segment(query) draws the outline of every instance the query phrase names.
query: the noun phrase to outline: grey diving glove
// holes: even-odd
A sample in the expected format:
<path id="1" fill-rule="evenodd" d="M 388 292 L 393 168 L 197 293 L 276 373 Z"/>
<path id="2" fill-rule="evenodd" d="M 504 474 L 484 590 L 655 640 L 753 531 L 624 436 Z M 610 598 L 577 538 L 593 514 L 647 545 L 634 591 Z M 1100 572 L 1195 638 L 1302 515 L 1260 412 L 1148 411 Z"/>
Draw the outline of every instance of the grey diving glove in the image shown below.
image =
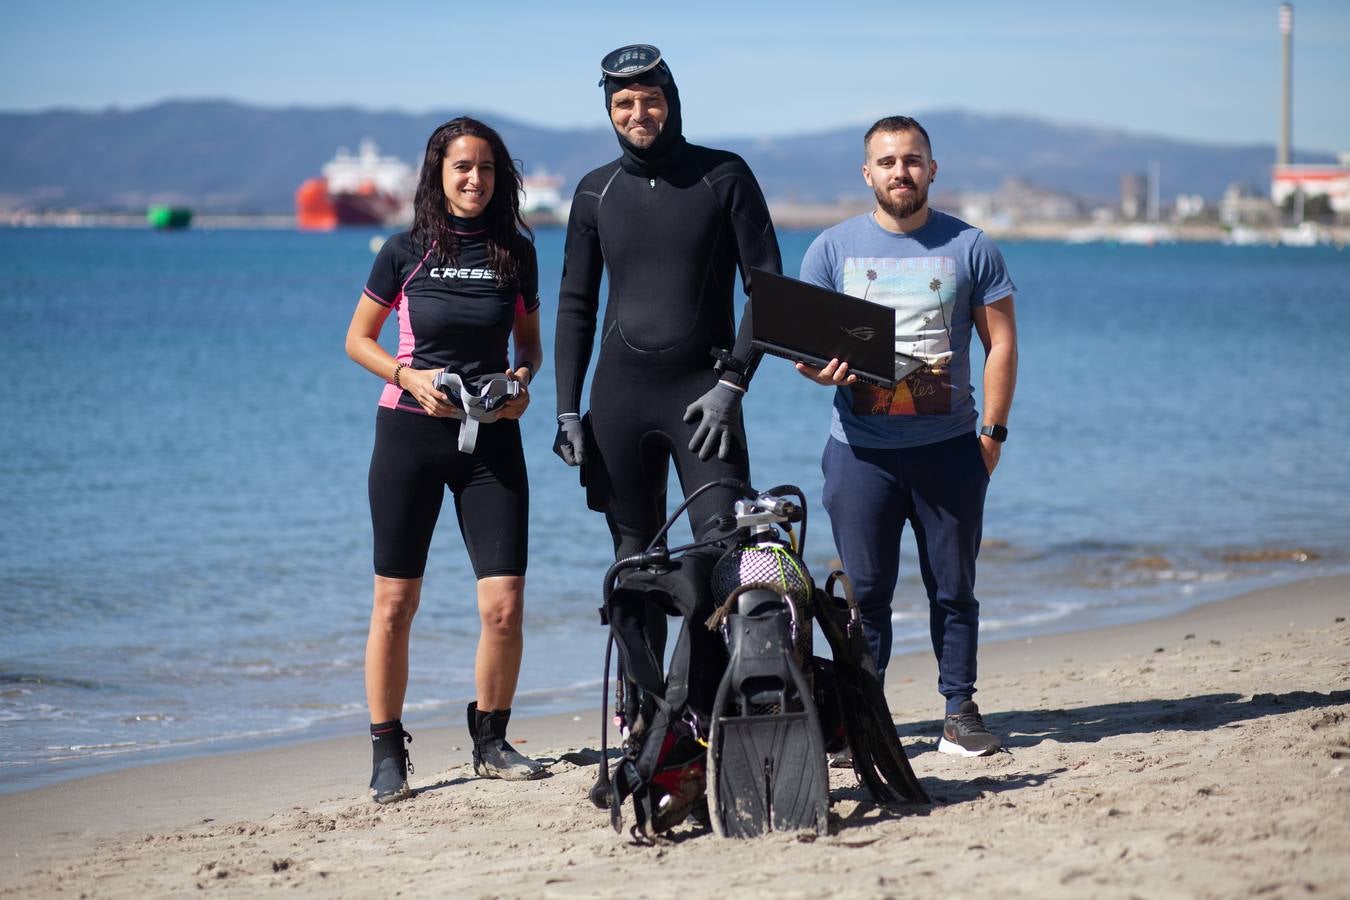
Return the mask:
<path id="1" fill-rule="evenodd" d="M 683 417 L 684 422 L 692 425 L 697 419 L 698 423 L 688 448 L 697 453 L 700 459 L 707 460 L 716 452 L 721 459 L 726 460 L 731 457 L 735 441 L 733 430 L 744 391 L 725 381 L 719 381 L 715 386 L 688 406 Z"/>
<path id="2" fill-rule="evenodd" d="M 580 466 L 585 462 L 586 454 L 584 431 L 579 415 L 575 413 L 565 413 L 558 416 L 558 428 L 553 448 L 554 452 L 569 466 Z"/>

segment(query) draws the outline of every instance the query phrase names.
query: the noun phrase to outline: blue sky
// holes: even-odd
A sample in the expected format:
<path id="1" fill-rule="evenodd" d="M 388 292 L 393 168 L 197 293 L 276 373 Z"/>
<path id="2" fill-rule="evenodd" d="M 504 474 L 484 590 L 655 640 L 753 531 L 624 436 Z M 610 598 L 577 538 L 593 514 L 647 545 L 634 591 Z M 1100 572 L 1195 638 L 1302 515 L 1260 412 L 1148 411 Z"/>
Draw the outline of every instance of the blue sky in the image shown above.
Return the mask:
<path id="1" fill-rule="evenodd" d="M 1217 143 L 1274 142 L 1277 132 L 1280 60 L 1276 2 L 1261 0 L 1109 3 L 995 2 L 934 3 L 708 2 L 572 4 L 565 2 L 319 2 L 308 0 L 203 4 L 133 0 L 117 3 L 52 1 L 10 5 L 0 20 L 0 110 L 136 107 L 167 98 L 228 98 L 271 106 L 344 104 L 415 111 L 477 110 L 548 125 L 582 125 L 603 122 L 597 61 L 609 48 L 639 40 L 662 48 L 682 89 L 687 134 L 695 138 L 798 133 L 872 121 L 883 114 L 953 108 L 1019 114 Z M 1294 136 L 1300 149 L 1350 152 L 1350 4 L 1342 0 L 1304 0 L 1295 4 Z"/>

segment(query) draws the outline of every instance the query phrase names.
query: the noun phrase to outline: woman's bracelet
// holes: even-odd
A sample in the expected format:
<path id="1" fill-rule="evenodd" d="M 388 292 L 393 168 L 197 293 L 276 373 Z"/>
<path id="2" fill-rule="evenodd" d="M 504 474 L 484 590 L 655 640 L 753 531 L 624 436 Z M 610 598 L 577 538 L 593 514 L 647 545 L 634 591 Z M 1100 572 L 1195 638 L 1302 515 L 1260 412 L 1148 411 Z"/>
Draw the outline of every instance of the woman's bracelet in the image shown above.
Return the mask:
<path id="1" fill-rule="evenodd" d="M 403 390 L 400 380 L 400 371 L 408 366 L 402 362 L 398 362 L 389 383 Z"/>

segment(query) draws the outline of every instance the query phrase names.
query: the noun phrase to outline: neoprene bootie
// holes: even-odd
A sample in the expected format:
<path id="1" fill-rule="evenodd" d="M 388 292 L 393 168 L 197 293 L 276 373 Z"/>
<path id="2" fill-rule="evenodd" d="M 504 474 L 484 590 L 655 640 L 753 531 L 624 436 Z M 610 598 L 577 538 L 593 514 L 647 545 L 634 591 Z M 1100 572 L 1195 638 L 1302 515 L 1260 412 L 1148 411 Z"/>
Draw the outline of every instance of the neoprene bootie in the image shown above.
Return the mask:
<path id="1" fill-rule="evenodd" d="M 370 729 L 373 754 L 373 769 L 369 788 L 372 799 L 379 804 L 387 804 L 407 798 L 411 793 L 407 780 L 407 773 L 414 771 L 405 742 L 411 743 L 412 736 L 402 728 L 401 719 L 372 724 Z"/>
<path id="2" fill-rule="evenodd" d="M 473 742 L 473 767 L 476 774 L 482 777 L 510 780 L 530 780 L 542 777 L 547 773 L 543 765 L 517 752 L 505 738 L 511 710 L 480 711 L 475 700 L 467 705 L 467 723 Z"/>

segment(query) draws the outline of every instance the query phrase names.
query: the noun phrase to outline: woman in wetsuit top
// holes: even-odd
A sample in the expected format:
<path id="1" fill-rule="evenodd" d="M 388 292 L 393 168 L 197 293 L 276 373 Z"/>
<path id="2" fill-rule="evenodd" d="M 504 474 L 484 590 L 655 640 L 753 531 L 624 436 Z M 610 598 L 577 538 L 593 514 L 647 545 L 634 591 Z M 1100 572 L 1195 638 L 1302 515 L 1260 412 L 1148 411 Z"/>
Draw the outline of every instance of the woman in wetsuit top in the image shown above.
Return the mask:
<path id="1" fill-rule="evenodd" d="M 518 421 L 529 404 L 528 384 L 542 361 L 535 249 L 519 210 L 520 177 L 498 133 L 481 122 L 462 116 L 435 129 L 426 146 L 411 230 L 391 237 L 379 252 L 349 327 L 345 345 L 349 357 L 387 382 L 379 402 L 368 490 L 374 535 L 374 600 L 364 663 L 373 750 L 372 799 L 382 804 L 408 797 L 409 762 L 401 716 L 407 682 L 410 626 L 419 604 L 428 549 L 447 487 L 452 493 L 461 534 L 474 570 L 481 630 L 475 663 L 476 700 L 468 709 L 475 772 L 486 777 L 525 779 L 544 775 L 543 767 L 515 751 L 504 738 L 522 655 L 523 592 L 527 558 L 528 483 Z M 519 383 L 519 394 L 500 408 L 498 421 L 483 422 L 471 453 L 458 449 L 464 411 L 432 383 L 441 371 L 458 374 L 471 387 L 499 374 Z M 391 311 L 398 311 L 399 341 L 396 357 L 381 348 L 377 338 Z M 515 363 L 508 363 L 508 343 L 514 343 Z"/>

